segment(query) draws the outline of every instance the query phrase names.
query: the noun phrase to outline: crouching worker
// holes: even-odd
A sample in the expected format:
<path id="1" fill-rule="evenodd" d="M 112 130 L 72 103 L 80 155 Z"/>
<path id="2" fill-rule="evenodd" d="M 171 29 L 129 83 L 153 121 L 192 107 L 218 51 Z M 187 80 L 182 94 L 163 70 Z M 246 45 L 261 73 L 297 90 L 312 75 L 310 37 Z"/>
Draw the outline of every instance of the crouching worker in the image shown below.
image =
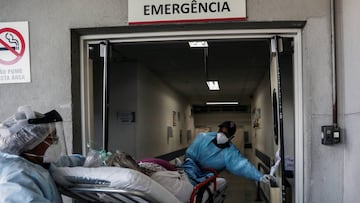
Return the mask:
<path id="1" fill-rule="evenodd" d="M 62 119 L 58 112 L 54 110 L 44 114 L 32 111 L 29 106 L 18 107 L 18 112 L 14 115 L 0 123 L 0 202 L 4 203 L 21 202 L 25 203 L 32 202 L 38 202 L 61 203 L 62 199 L 52 178 L 49 172 L 55 165 L 51 163 L 56 161 L 58 166 L 72 166 L 83 165 L 85 158 L 80 156 L 61 156 L 66 155 L 66 151 L 62 125 Z"/>
<path id="2" fill-rule="evenodd" d="M 232 143 L 231 140 L 234 136 L 236 131 L 236 126 L 234 122 L 230 121 L 225 121 L 218 126 L 219 128 L 218 132 L 200 133 L 186 150 L 185 159 L 183 166 L 190 179 L 193 184 L 197 184 L 209 176 L 208 172 L 201 171 L 200 168 L 211 168 L 216 169 L 219 173 L 225 169 L 236 175 L 245 177 L 249 179 L 261 182 L 268 183 L 273 177 L 267 174 L 265 175 L 256 169 L 240 152 Z"/>

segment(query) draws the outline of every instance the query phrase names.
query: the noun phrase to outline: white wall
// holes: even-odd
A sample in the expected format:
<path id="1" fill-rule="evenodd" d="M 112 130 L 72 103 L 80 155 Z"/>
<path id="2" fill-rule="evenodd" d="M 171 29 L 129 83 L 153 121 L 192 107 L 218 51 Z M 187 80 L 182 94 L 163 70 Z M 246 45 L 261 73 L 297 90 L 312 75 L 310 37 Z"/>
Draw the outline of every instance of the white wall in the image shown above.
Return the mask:
<path id="1" fill-rule="evenodd" d="M 109 112 L 108 116 L 109 128 L 109 139 L 108 144 L 109 150 L 119 150 L 124 151 L 132 155 L 132 156 L 136 156 L 136 128 L 138 112 L 137 111 L 137 92 L 138 86 L 137 82 L 138 78 L 138 64 L 134 63 L 119 63 L 117 64 L 113 64 L 110 66 L 108 78 L 109 102 Z M 135 114 L 135 122 L 129 122 L 121 121 L 122 117 L 129 117 L 133 111 Z"/>
<path id="2" fill-rule="evenodd" d="M 191 109 L 186 100 L 167 85 L 160 81 L 155 75 L 144 68 L 139 68 L 138 83 L 137 117 L 136 142 L 136 154 L 137 158 L 150 157 L 160 155 L 183 148 L 187 146 L 186 137 L 186 131 L 190 130 L 194 133 L 194 128 L 193 119 L 191 115 Z M 167 137 L 167 128 L 171 127 L 173 131 L 173 137 Z M 173 112 L 176 112 L 175 120 L 176 124 L 174 127 L 173 123 Z M 182 143 L 180 143 L 180 129 L 182 132 Z M 180 115 L 180 119 L 178 119 L 178 112 Z"/>
<path id="3" fill-rule="evenodd" d="M 108 83 L 109 97 L 109 151 L 116 150 L 124 151 L 138 158 L 157 156 L 184 148 L 188 145 L 186 134 L 188 129 L 194 134 L 194 127 L 193 118 L 191 114 L 191 107 L 186 100 L 167 85 L 162 82 L 158 77 L 148 70 L 142 64 L 126 62 L 128 63 L 114 63 L 110 65 Z M 132 112 L 135 112 L 135 122 L 122 122 L 120 117 Z M 173 131 L 173 137 L 167 138 L 167 128 L 169 125 Z M 100 118 L 97 128 L 102 130 L 101 113 L 96 116 Z M 176 112 L 176 126 L 173 126 L 173 112 Z M 97 139 L 98 147 L 101 147 L 102 140 Z M 98 74 L 94 81 L 99 80 L 103 76 Z M 103 96 L 100 94 L 95 96 L 100 98 L 99 102 Z M 102 88 L 101 80 L 98 85 Z M 101 88 L 96 90 L 101 93 Z M 102 68 L 102 66 L 97 66 L 97 68 Z M 101 106 L 101 102 L 96 105 Z M 180 137 L 180 129 L 182 135 Z"/>
<path id="4" fill-rule="evenodd" d="M 360 41 L 359 37 L 360 29 L 359 23 L 360 13 L 358 12 L 360 8 L 360 1 L 354 0 L 345 0 L 341 1 L 337 0 L 335 5 L 336 7 L 336 28 L 337 50 L 337 64 L 339 99 L 339 115 L 340 126 L 344 128 L 342 132 L 343 144 L 338 147 L 340 148 L 344 148 L 344 162 L 343 166 L 344 180 L 338 184 L 344 184 L 344 193 L 342 202 L 358 202 L 359 198 L 358 193 L 358 189 L 360 186 L 360 177 L 357 176 L 360 166 L 359 158 L 360 150 L 360 140 L 359 136 L 360 128 L 360 93 L 359 88 L 360 64 L 359 60 L 360 46 Z"/>
<path id="5" fill-rule="evenodd" d="M 0 2 L 0 21 L 4 22 L 23 21 L 29 21 L 30 58 L 31 72 L 31 83 L 17 84 L 0 84 L 0 104 L 1 108 L 0 115 L 0 121 L 16 112 L 18 106 L 26 104 L 33 106 L 34 109 L 40 112 L 46 112 L 52 109 L 58 110 L 64 119 L 64 129 L 68 141 L 72 143 L 72 114 L 71 91 L 71 67 L 70 28 L 106 26 L 125 25 L 127 20 L 127 1 L 123 0 L 107 0 L 105 4 L 101 1 L 92 0 L 78 1 L 67 0 L 63 1 L 51 1 L 41 0 L 27 1 L 19 0 L 13 1 L 9 0 L 5 0 Z"/>

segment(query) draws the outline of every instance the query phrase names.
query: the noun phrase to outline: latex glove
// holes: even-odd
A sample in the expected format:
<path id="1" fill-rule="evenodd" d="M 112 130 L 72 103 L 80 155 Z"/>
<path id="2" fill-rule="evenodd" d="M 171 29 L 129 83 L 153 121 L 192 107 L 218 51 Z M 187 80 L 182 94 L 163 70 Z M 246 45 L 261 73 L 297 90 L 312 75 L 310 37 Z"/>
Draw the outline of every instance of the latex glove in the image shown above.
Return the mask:
<path id="1" fill-rule="evenodd" d="M 280 152 L 280 147 L 276 153 L 275 158 L 275 164 L 271 167 L 270 174 L 271 176 L 275 176 L 274 175 L 279 166 L 281 161 Z"/>
<path id="2" fill-rule="evenodd" d="M 274 176 L 268 175 L 270 174 L 266 174 L 264 175 L 260 178 L 260 182 L 267 184 L 270 184 L 270 181 L 274 179 Z"/>

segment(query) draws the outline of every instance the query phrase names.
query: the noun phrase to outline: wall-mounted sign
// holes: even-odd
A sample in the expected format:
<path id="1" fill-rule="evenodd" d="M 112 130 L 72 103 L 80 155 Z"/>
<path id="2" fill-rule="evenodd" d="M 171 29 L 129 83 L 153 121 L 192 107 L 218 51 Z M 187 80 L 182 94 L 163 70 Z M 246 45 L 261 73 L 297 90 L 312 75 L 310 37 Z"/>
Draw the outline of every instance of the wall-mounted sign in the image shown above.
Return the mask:
<path id="1" fill-rule="evenodd" d="M 28 29 L 28 22 L 0 22 L 0 84 L 9 83 L 25 83 L 31 81 L 30 74 L 29 34 Z"/>
<path id="2" fill-rule="evenodd" d="M 134 123 L 135 121 L 135 112 L 118 112 L 116 113 L 117 117 L 117 121 L 118 120 L 122 123 Z"/>
<path id="3" fill-rule="evenodd" d="M 188 1 L 182 0 L 128 0 L 128 21 L 129 25 L 142 24 L 169 23 L 178 22 L 220 21 L 229 20 L 246 20 L 246 0 L 199 0 L 195 1 L 187 0 Z"/>

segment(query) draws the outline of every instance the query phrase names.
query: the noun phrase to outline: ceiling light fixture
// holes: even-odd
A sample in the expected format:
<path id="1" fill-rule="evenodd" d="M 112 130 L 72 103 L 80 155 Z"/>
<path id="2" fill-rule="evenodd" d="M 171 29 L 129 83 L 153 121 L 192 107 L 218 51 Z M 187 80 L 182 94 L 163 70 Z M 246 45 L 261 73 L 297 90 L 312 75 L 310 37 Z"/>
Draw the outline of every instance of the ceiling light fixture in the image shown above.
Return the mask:
<path id="1" fill-rule="evenodd" d="M 188 41 L 190 48 L 203 48 L 203 54 L 205 73 L 206 83 L 210 91 L 218 91 L 220 90 L 219 83 L 217 80 L 209 80 L 208 71 L 208 45 L 207 41 Z"/>
<path id="2" fill-rule="evenodd" d="M 220 90 L 219 84 L 218 81 L 208 81 L 210 80 L 206 81 L 208 87 L 210 91 L 213 91 Z"/>
<path id="3" fill-rule="evenodd" d="M 201 48 L 208 47 L 208 45 L 207 41 L 190 41 L 192 42 L 188 42 L 190 47 L 193 48 L 197 48 L 195 47 Z"/>
<path id="4" fill-rule="evenodd" d="M 240 103 L 238 102 L 206 102 L 207 105 L 237 105 Z"/>

